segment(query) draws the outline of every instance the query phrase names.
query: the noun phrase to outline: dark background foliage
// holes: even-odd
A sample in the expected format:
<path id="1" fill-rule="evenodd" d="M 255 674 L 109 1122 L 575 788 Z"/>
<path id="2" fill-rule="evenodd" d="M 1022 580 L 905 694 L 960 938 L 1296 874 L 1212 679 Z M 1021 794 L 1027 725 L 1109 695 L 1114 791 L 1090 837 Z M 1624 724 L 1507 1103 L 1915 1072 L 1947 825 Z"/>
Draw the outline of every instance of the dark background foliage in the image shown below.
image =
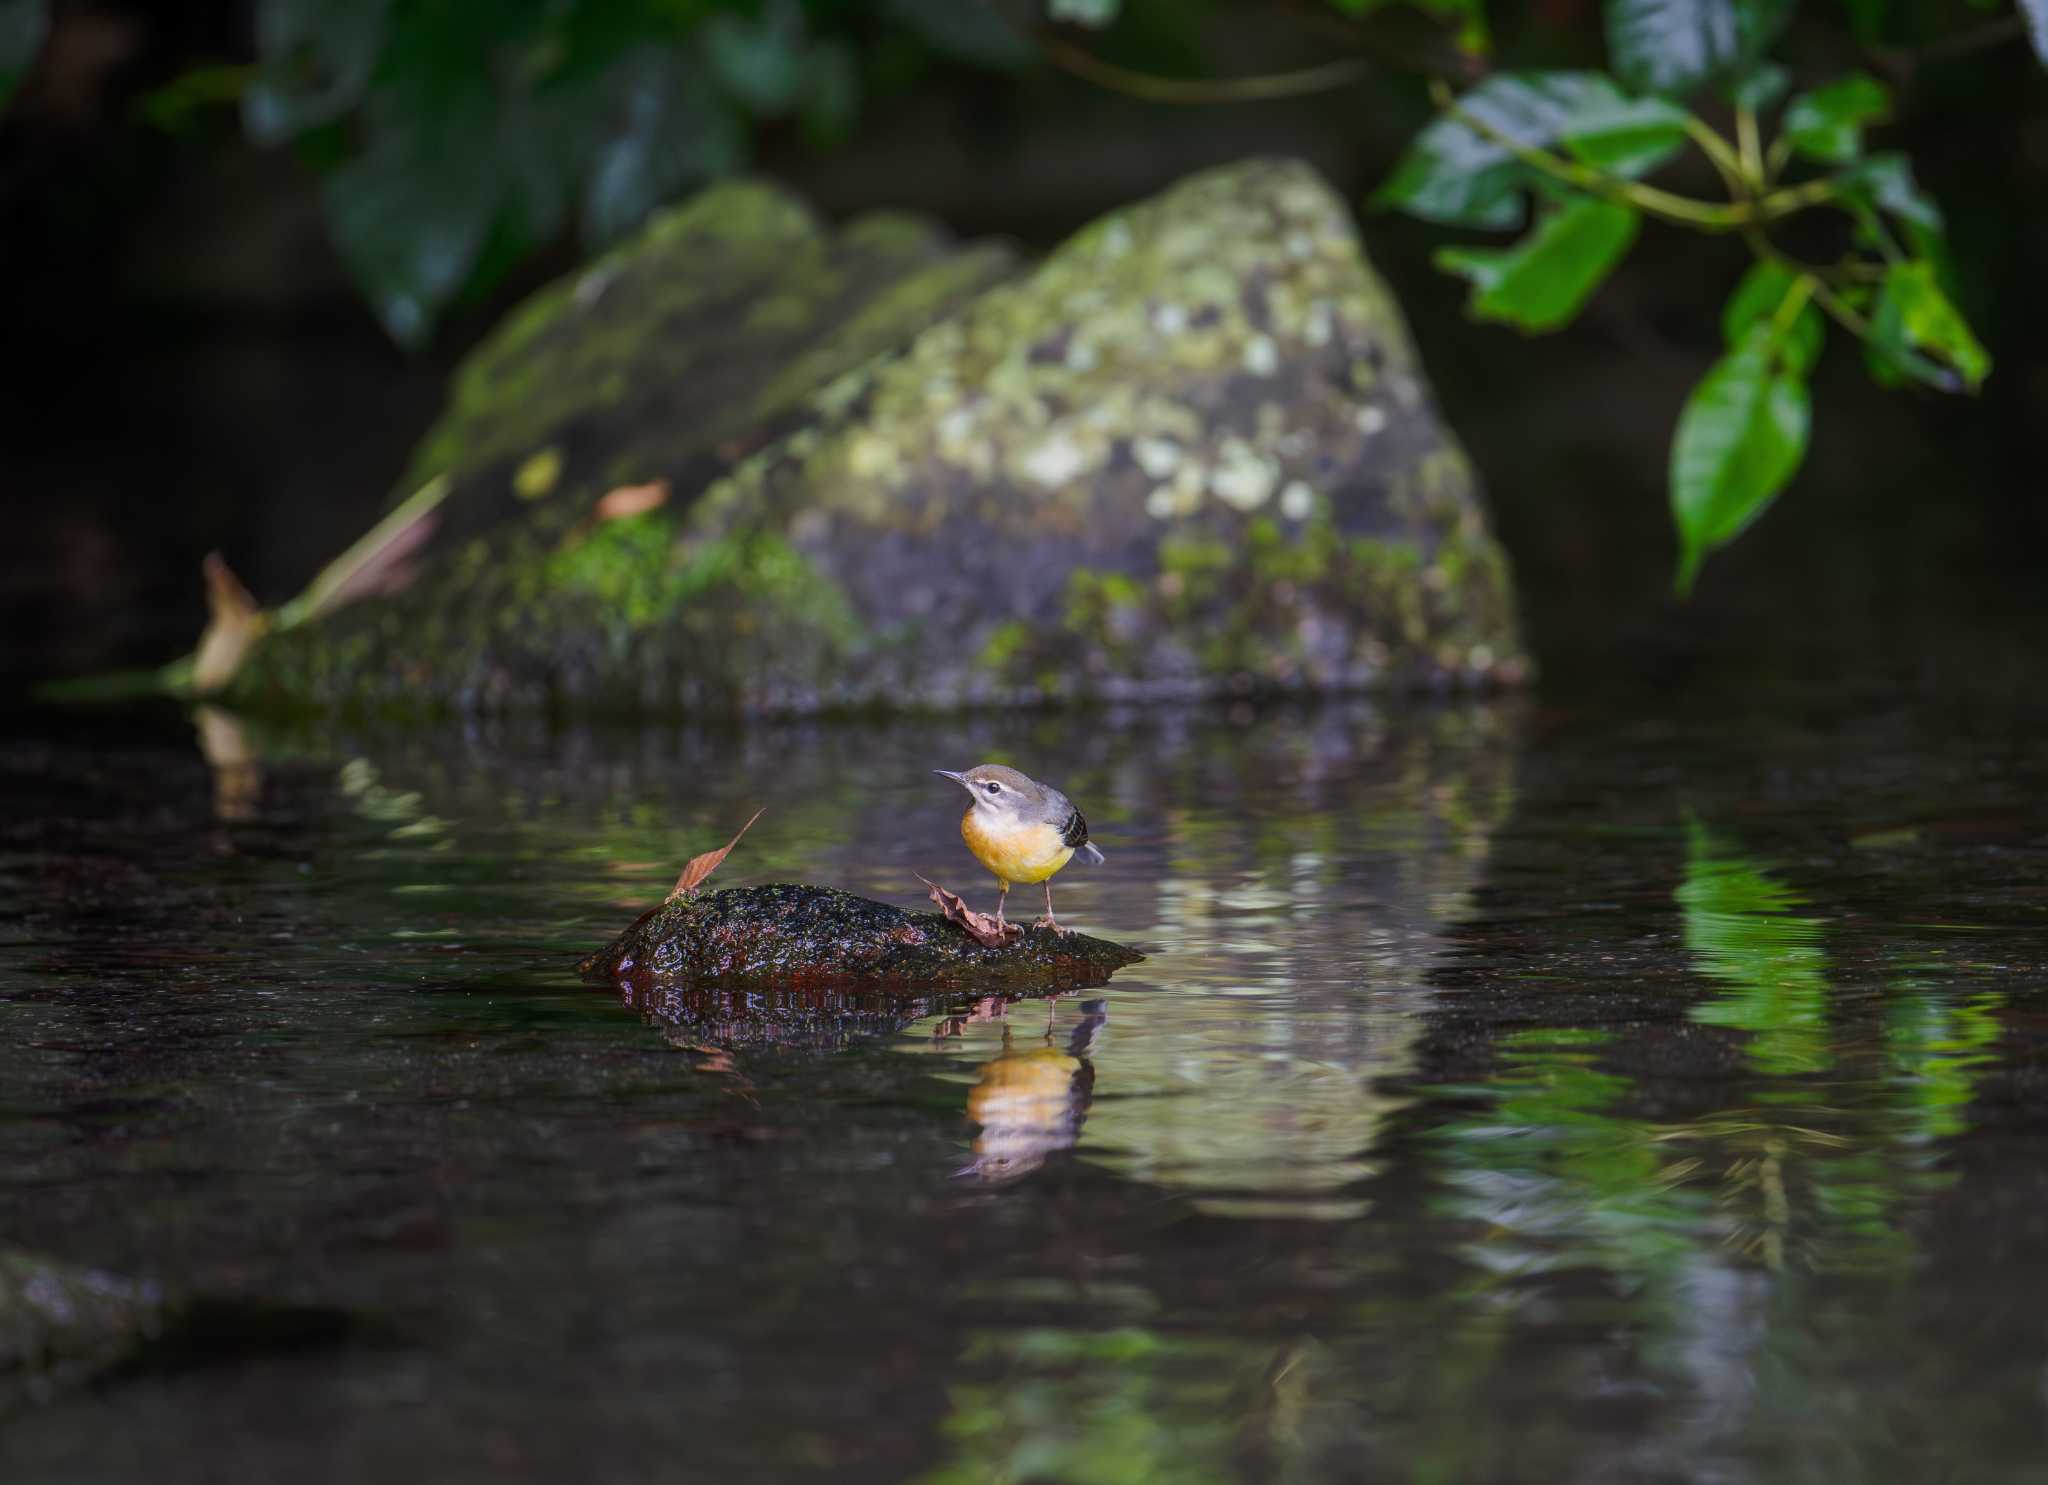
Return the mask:
<path id="1" fill-rule="evenodd" d="M 746 167 L 786 180 L 833 216 L 884 203 L 925 210 L 964 235 L 1004 234 L 1036 247 L 1199 166 L 1264 152 L 1304 155 L 1363 207 L 1432 113 L 1428 76 L 1473 81 L 1472 8 L 1135 0 L 1104 29 L 1076 25 L 1105 7 L 940 4 L 419 3 L 359 8 L 388 26 L 357 56 L 346 35 L 311 50 L 277 31 L 292 5 L 61 0 L 0 124 L 0 316 L 8 328 L 0 598 L 8 679 L 161 661 L 187 647 L 201 624 L 200 556 L 218 547 L 265 603 L 286 598 L 369 522 L 437 404 L 445 371 L 508 304 L 706 176 Z M 2035 486 L 2047 442 L 2048 78 L 2028 45 L 2021 13 L 1966 2 L 1779 5 L 1770 49 L 1797 90 L 1856 69 L 1883 79 L 1897 101 L 1876 142 L 1905 152 L 1948 220 L 1954 291 L 1997 367 L 1977 397 L 1874 387 L 1856 346 L 1834 335 L 1812 373 L 1813 444 L 1786 498 L 1706 570 L 1692 603 L 1675 607 L 1665 466 L 1680 406 L 1721 350 L 1721 307 L 1750 262 L 1740 243 L 1650 224 L 1570 329 L 1537 339 L 1465 319 L 1466 286 L 1430 266 L 1436 251 L 1490 240 L 1380 212 L 1363 217 L 1367 247 L 1403 297 L 1446 410 L 1480 462 L 1521 577 L 1532 641 L 1554 682 L 1614 676 L 1652 632 L 1707 665 L 1792 653 L 1817 666 L 1872 648 L 1927 669 L 2024 638 L 2040 611 L 2044 516 Z M 1601 69 L 1626 57 L 1594 0 L 1486 8 L 1493 66 Z M 1357 72 L 1344 86 L 1297 97 L 1192 104 L 1143 98 L 1147 80 L 1262 77 L 1335 63 Z M 1674 167 L 1673 188 L 1710 197 L 1714 177 L 1701 161 Z"/>

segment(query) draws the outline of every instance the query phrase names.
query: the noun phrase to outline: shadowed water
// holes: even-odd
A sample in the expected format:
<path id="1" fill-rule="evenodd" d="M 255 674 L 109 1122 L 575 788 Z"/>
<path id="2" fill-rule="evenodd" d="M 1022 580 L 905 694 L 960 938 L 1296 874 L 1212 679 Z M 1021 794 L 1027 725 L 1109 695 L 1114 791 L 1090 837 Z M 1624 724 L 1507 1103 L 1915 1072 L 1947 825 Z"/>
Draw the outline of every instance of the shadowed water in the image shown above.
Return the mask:
<path id="1" fill-rule="evenodd" d="M 153 1341 L 109 1365 L 0 1368 L 0 1466 L 11 1479 L 643 1478 L 928 1481 L 2031 1479 L 2048 1441 L 2042 975 L 2048 959 L 2048 760 L 2020 719 L 1852 706 L 1799 721 L 1652 721 L 1495 702 L 1394 714 L 1366 706 L 692 730 L 259 735 L 213 713 L 0 744 L 0 1248 L 147 1287 L 165 1306 Z M 1061 919 L 1148 953 L 1104 989 L 1042 1001 L 621 994 L 576 982 L 573 964 L 664 893 L 680 864 L 767 806 L 717 885 L 802 878 L 919 906 L 918 871 L 988 903 L 957 836 L 957 792 L 927 772 L 1001 757 L 1044 773 L 1084 807 L 1109 864 L 1058 879 Z"/>

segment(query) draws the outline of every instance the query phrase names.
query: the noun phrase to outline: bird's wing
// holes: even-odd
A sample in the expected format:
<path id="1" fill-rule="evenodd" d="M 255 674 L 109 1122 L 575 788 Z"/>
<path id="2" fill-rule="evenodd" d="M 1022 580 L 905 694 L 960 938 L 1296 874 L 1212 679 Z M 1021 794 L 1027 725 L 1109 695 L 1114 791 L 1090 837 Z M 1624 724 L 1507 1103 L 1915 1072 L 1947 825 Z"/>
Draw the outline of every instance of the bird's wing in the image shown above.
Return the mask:
<path id="1" fill-rule="evenodd" d="M 1089 833 L 1085 817 L 1076 809 L 1071 809 L 1060 828 L 1062 843 L 1070 848 L 1079 849 L 1088 845 Z"/>

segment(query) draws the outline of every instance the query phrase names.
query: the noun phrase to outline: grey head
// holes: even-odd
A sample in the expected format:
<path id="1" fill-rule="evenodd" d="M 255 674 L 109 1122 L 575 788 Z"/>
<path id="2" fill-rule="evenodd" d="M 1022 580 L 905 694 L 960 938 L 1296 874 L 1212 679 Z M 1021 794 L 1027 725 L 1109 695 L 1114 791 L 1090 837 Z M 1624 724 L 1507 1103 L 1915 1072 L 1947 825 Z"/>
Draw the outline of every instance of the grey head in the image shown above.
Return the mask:
<path id="1" fill-rule="evenodd" d="M 967 790 L 976 809 L 998 818 L 1029 824 L 1043 822 L 1059 826 L 1074 812 L 1070 801 L 1058 791 L 1035 781 L 1018 770 L 1003 765 L 983 764 L 962 772 L 934 770 L 937 774 L 953 780 Z"/>

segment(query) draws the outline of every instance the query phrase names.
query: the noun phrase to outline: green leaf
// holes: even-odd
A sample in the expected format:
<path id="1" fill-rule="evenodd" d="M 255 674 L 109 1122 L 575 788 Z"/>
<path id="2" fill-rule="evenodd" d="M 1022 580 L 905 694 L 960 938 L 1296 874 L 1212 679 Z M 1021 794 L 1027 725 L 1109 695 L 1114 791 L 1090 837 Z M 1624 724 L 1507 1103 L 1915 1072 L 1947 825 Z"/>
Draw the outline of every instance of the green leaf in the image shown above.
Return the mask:
<path id="1" fill-rule="evenodd" d="M 1870 341 L 1873 369 L 1880 381 L 1891 382 L 1911 378 L 1947 390 L 1978 390 L 1991 368 L 1990 358 L 1960 312 L 1941 289 L 1932 263 L 1919 259 L 1891 265 L 1872 315 Z"/>
<path id="2" fill-rule="evenodd" d="M 1902 221 L 1937 233 L 1943 230 L 1944 222 L 1939 206 L 1920 189 L 1914 178 L 1909 160 L 1902 154 L 1888 153 L 1872 156 L 1857 163 L 1840 177 L 1843 191 L 1851 198 L 1881 209 Z"/>
<path id="3" fill-rule="evenodd" d="M 1552 331 L 1570 322 L 1631 246 L 1641 223 L 1637 211 L 1584 196 L 1543 217 L 1529 237 L 1508 249 L 1444 248 L 1435 257 L 1437 267 L 1467 278 L 1475 285 L 1467 309 L 1476 318 L 1505 322 L 1532 333 Z"/>
<path id="4" fill-rule="evenodd" d="M 1896 152 L 1870 156 L 1852 165 L 1836 178 L 1842 197 L 1853 208 L 1882 213 L 1902 226 L 1915 255 L 1940 263 L 1947 260 L 1947 248 L 1943 216 L 1938 205 L 1917 186 L 1908 158 Z"/>
<path id="5" fill-rule="evenodd" d="M 1802 276 L 1774 262 L 1758 261 L 1743 278 L 1724 308 L 1722 324 L 1726 344 L 1731 350 L 1739 347 L 1756 324 L 1777 327 L 1780 314 Z M 1798 309 L 1789 327 L 1784 327 L 1779 353 L 1793 372 L 1803 376 L 1812 370 L 1824 341 L 1826 322 L 1803 291 Z"/>
<path id="6" fill-rule="evenodd" d="M 778 116 L 788 111 L 796 99 L 804 44 L 802 11 L 788 5 L 769 5 L 757 19 L 726 11 L 716 15 L 703 27 L 708 56 L 722 85 L 749 110 L 764 116 Z"/>
<path id="7" fill-rule="evenodd" d="M 440 310 L 462 287 L 480 255 L 503 197 L 501 184 L 482 160 L 420 158 L 396 142 L 373 148 L 330 176 L 323 192 L 331 232 L 343 260 L 368 297 L 389 334 L 403 347 L 416 348 L 424 343 Z"/>
<path id="8" fill-rule="evenodd" d="M 1683 94 L 1712 79 L 1739 71 L 1760 57 L 1790 16 L 1793 0 L 1608 0 L 1604 11 L 1612 70 L 1628 86 L 1642 92 Z"/>
<path id="9" fill-rule="evenodd" d="M 606 246 L 637 226 L 649 212 L 694 184 L 737 170 L 746 158 L 746 132 L 739 118 L 714 95 L 699 63 L 678 47 L 647 47 L 625 58 L 614 70 L 611 91 L 620 106 L 620 125 L 598 144 L 583 184 L 580 214 L 582 232 L 589 245 Z"/>
<path id="10" fill-rule="evenodd" d="M 859 73 L 853 49 L 843 42 L 828 40 L 815 43 L 805 54 L 801 63 L 799 112 L 806 134 L 814 141 L 828 142 L 843 139 L 851 130 L 859 109 L 860 96 Z"/>
<path id="11" fill-rule="evenodd" d="M 242 96 L 244 127 L 257 142 L 275 143 L 338 118 L 360 101 L 370 82 L 385 35 L 389 0 L 263 0 L 256 14 L 256 40 L 259 63 L 256 79 Z"/>
<path id="12" fill-rule="evenodd" d="M 1007 70 L 1021 69 L 1040 59 L 1036 46 L 1020 31 L 1008 25 L 993 5 L 964 4 L 959 0 L 886 0 L 885 15 L 938 53 L 978 66 Z"/>
<path id="13" fill-rule="evenodd" d="M 0 109 L 4 106 L 35 59 L 48 30 L 48 0 L 0 0 Z"/>
<path id="14" fill-rule="evenodd" d="M 1845 0 L 1850 16 L 1852 29 L 1857 40 L 1866 45 L 1876 44 L 1883 40 L 1891 0 Z"/>
<path id="15" fill-rule="evenodd" d="M 1617 173 L 1634 176 L 1654 166 L 1683 144 L 1683 113 L 1665 104 L 1628 99 L 1605 75 L 1588 72 L 1498 73 L 1457 99 L 1457 107 L 1493 133 L 1524 148 L 1546 149 L 1563 143 L 1576 154 Z M 1372 202 L 1441 224 L 1501 229 L 1519 226 L 1526 216 L 1522 193 L 1530 173 L 1504 144 L 1448 113 L 1422 130 Z"/>
<path id="16" fill-rule="evenodd" d="M 1730 102 L 1738 107 L 1758 111 L 1765 109 L 1784 93 L 1790 82 L 1790 75 L 1787 69 L 1774 63 L 1760 62 L 1740 75 L 1728 90 Z"/>
<path id="17" fill-rule="evenodd" d="M 1114 22 L 1121 7 L 1121 0 L 1048 0 L 1047 17 L 1054 22 L 1065 22 L 1093 28 L 1105 27 Z"/>
<path id="18" fill-rule="evenodd" d="M 2048 66 L 2048 0 L 2019 0 L 2019 5 L 2026 21 L 2029 37 L 2035 54 L 2044 66 Z"/>
<path id="19" fill-rule="evenodd" d="M 1862 153 L 1862 130 L 1889 117 L 1891 102 L 1889 93 L 1880 83 L 1864 74 L 1854 73 L 1795 98 L 1788 107 L 1781 129 L 1793 148 L 1809 157 L 1833 163 L 1850 163 Z"/>
<path id="20" fill-rule="evenodd" d="M 1720 359 L 1689 396 L 1674 436 L 1671 460 L 1671 501 L 1682 546 L 1676 588 L 1681 597 L 1689 594 L 1704 557 L 1736 537 L 1763 512 L 1796 472 L 1808 442 L 1810 412 L 1804 380 L 1779 356 L 1777 339 L 1768 323 L 1752 326 L 1739 346 Z"/>
<path id="21" fill-rule="evenodd" d="M 1650 172 L 1684 147 L 1686 112 L 1665 99 L 1628 97 L 1617 92 L 1605 97 L 1598 88 L 1590 88 L 1559 134 L 1568 152 L 1582 163 L 1631 179 Z"/>
<path id="22" fill-rule="evenodd" d="M 193 68 L 182 73 L 163 86 L 143 94 L 136 102 L 137 112 L 153 126 L 172 134 L 195 128 L 206 113 L 219 106 L 240 103 L 251 83 L 254 69 L 246 65 L 218 65 Z"/>

